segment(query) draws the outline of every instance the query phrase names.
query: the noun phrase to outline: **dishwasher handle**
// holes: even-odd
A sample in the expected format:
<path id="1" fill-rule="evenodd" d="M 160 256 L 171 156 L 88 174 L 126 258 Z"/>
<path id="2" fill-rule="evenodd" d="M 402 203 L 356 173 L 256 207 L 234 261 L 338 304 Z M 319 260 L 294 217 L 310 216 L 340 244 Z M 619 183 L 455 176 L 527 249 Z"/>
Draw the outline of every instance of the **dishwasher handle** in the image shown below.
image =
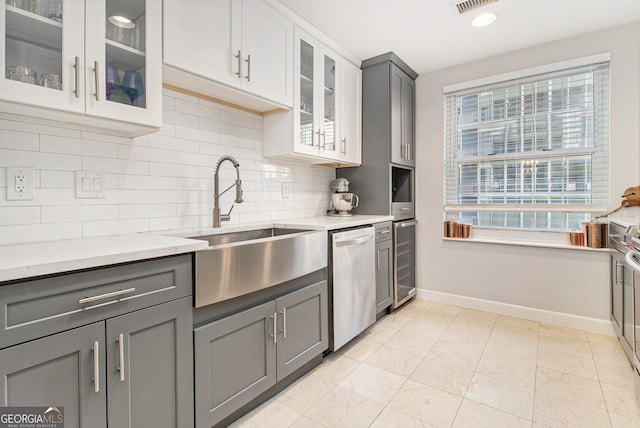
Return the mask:
<path id="1" fill-rule="evenodd" d="M 344 240 L 340 240 L 336 239 L 335 241 L 335 245 L 339 247 L 344 246 L 360 244 L 366 243 L 374 238 L 374 234 L 369 234 L 364 236 L 356 238 Z"/>

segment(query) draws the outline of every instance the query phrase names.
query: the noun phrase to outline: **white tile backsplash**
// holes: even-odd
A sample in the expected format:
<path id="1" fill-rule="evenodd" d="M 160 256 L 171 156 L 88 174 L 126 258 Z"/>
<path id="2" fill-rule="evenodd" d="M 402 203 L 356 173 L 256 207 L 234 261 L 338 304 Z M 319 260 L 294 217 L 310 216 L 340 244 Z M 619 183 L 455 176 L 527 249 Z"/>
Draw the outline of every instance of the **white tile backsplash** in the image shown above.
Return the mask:
<path id="1" fill-rule="evenodd" d="M 133 139 L 51 126 L 26 124 L 0 119 L 0 244 L 19 243 L 127 233 L 210 227 L 212 222 L 213 192 L 213 175 L 216 162 L 221 155 L 233 155 L 239 162 L 245 202 L 234 207 L 230 224 L 276 221 L 324 214 L 329 204 L 328 185 L 335 175 L 335 169 L 290 161 L 264 158 L 262 152 L 263 120 L 260 116 L 202 99 L 165 89 L 163 96 L 164 125 L 157 133 Z M 6 201 L 6 169 L 9 165 L 36 168 L 35 201 Z M 107 173 L 107 194 L 105 199 L 76 199 L 74 173 L 81 170 Z M 235 178 L 235 169 L 226 161 L 220 168 L 221 190 L 230 186 Z M 235 192 L 231 190 L 220 198 L 222 210 L 227 213 L 233 203 Z M 289 199 L 282 199 L 282 182 L 291 183 Z"/>

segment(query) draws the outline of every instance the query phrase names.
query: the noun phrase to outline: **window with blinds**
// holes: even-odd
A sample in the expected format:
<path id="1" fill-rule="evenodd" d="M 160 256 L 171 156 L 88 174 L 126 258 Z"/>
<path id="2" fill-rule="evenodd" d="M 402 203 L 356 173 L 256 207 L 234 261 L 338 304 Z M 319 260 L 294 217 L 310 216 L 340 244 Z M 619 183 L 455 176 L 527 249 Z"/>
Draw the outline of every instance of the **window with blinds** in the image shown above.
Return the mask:
<path id="1" fill-rule="evenodd" d="M 609 62 L 603 62 L 474 88 L 445 93 L 445 216 L 447 220 L 456 220 L 482 227 L 551 230 L 581 229 L 581 221 L 591 220 L 594 214 L 608 211 Z"/>

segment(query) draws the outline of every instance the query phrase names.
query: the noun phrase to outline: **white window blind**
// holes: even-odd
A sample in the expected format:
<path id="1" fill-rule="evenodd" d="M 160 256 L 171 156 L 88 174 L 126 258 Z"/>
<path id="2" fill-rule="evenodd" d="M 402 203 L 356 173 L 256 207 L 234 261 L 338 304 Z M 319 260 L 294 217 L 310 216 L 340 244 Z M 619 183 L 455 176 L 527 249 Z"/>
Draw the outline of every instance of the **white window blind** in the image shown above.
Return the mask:
<path id="1" fill-rule="evenodd" d="M 445 219 L 468 222 L 481 227 L 551 230 L 580 229 L 582 221 L 590 220 L 595 213 L 607 212 L 609 167 L 609 61 L 473 88 L 445 93 Z"/>

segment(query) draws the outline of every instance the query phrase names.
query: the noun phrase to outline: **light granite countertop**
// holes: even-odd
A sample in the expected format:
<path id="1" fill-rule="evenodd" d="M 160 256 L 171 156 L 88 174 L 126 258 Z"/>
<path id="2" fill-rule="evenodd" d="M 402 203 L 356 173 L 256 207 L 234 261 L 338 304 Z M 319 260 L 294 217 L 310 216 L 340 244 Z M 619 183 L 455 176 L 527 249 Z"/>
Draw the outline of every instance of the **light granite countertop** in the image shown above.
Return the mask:
<path id="1" fill-rule="evenodd" d="M 296 228 L 314 230 L 333 230 L 358 226 L 392 220 L 393 216 L 355 215 L 350 217 L 337 217 L 321 216 L 261 223 L 228 226 L 216 229 L 182 230 L 97 237 L 8 245 L 0 245 L 0 282 L 78 270 L 172 255 L 194 252 L 208 247 L 206 241 L 190 239 L 186 237 L 256 229 L 266 227 Z"/>

